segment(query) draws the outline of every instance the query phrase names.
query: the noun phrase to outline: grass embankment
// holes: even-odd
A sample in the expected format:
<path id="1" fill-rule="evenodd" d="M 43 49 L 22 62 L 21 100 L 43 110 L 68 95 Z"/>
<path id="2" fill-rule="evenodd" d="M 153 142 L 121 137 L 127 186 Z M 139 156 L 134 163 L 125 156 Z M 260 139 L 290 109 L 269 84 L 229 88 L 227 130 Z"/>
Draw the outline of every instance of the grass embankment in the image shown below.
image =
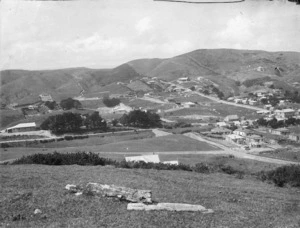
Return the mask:
<path id="1" fill-rule="evenodd" d="M 262 152 L 259 153 L 260 156 L 273 158 L 278 159 L 287 160 L 289 161 L 300 162 L 300 148 L 285 148 L 281 149 L 278 149 L 270 151 Z"/>
<path id="2" fill-rule="evenodd" d="M 233 176 L 219 173 L 205 174 L 181 171 L 167 171 L 136 169 L 119 169 L 110 167 L 94 166 L 53 166 L 31 165 L 19 165 L 15 166 L 1 166 L 1 182 L 0 197 L 1 213 L 0 218 L 1 226 L 26 227 L 154 227 L 245 227 L 298 227 L 300 219 L 300 212 L 299 201 L 300 195 L 296 188 L 279 188 L 250 178 L 238 179 Z M 161 202 L 200 204 L 215 211 L 211 214 L 203 214 L 196 212 L 179 212 L 157 211 L 150 212 L 138 211 L 126 211 L 127 203 L 121 202 L 112 198 L 108 198 L 70 195 L 63 189 L 68 184 L 77 184 L 84 185 L 89 182 L 94 182 L 106 184 L 112 184 L 134 188 L 152 190 L 154 200 Z M 33 211 L 38 208 L 43 214 L 34 215 Z"/>

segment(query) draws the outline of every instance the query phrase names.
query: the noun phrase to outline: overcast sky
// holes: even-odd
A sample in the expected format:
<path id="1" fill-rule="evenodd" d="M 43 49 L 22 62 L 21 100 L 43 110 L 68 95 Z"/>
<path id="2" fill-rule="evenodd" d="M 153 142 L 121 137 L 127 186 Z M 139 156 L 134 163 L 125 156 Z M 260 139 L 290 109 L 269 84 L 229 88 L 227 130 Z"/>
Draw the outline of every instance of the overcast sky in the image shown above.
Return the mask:
<path id="1" fill-rule="evenodd" d="M 115 0 L 51 2 L 22 1 L 2 0 L 0 12 L 1 18 L 0 69 L 52 69 L 72 67 L 111 68 L 134 59 L 143 58 L 162 58 L 171 57 L 198 49 L 230 48 L 239 49 L 249 49 L 273 51 L 300 51 L 300 7 L 290 2 L 277 0 L 273 1 L 253 0 L 235 4 L 188 4 L 161 2 L 149 0 Z"/>

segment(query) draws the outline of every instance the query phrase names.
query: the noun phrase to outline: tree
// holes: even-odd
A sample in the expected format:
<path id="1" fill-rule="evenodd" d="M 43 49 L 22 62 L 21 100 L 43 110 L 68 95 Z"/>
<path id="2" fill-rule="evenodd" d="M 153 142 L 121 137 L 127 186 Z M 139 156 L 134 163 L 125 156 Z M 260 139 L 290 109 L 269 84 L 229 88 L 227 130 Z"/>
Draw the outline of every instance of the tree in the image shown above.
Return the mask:
<path id="1" fill-rule="evenodd" d="M 118 126 L 116 125 L 120 122 L 116 119 L 113 119 L 111 122 L 113 126 Z"/>
<path id="2" fill-rule="evenodd" d="M 111 98 L 107 97 L 104 97 L 102 101 L 107 107 L 114 107 L 120 104 L 120 100 L 116 98 L 109 99 Z"/>
<path id="3" fill-rule="evenodd" d="M 75 100 L 71 98 L 66 98 L 68 99 L 63 100 L 60 102 L 60 106 L 65 110 L 69 110 L 73 108 L 77 109 L 82 108 L 82 104 L 77 100 Z"/>
<path id="4" fill-rule="evenodd" d="M 120 123 L 121 123 L 125 126 L 137 127 L 144 128 L 156 127 L 160 127 L 162 126 L 161 122 L 160 117 L 158 114 L 150 112 L 146 112 L 139 110 L 136 110 L 132 111 L 128 114 L 129 115 L 125 114 L 120 118 Z"/>
<path id="5" fill-rule="evenodd" d="M 261 103 L 265 105 L 268 104 L 268 99 L 264 98 L 262 100 L 261 98 Z"/>
<path id="6" fill-rule="evenodd" d="M 100 116 L 98 112 L 94 112 L 93 114 L 89 115 L 86 116 L 86 119 L 85 119 L 83 124 L 87 127 L 86 128 L 91 130 L 96 129 L 100 129 L 105 131 L 107 128 L 107 124 L 105 120 Z"/>
<path id="7" fill-rule="evenodd" d="M 45 106 L 47 106 L 50 110 L 54 110 L 57 105 L 56 101 L 51 101 L 53 102 L 47 101 L 45 102 Z"/>
<path id="8" fill-rule="evenodd" d="M 267 126 L 268 125 L 268 121 L 263 118 L 259 118 L 257 121 L 257 124 L 263 126 Z"/>
<path id="9" fill-rule="evenodd" d="M 203 93 L 203 94 L 208 95 L 210 94 L 208 90 L 204 90 Z"/>
<path id="10" fill-rule="evenodd" d="M 83 120 L 80 114 L 72 113 L 73 112 L 68 112 L 62 114 L 48 117 L 41 125 L 41 129 L 46 130 L 50 130 L 55 133 L 59 133 L 74 132 L 78 131 L 82 125 Z"/>

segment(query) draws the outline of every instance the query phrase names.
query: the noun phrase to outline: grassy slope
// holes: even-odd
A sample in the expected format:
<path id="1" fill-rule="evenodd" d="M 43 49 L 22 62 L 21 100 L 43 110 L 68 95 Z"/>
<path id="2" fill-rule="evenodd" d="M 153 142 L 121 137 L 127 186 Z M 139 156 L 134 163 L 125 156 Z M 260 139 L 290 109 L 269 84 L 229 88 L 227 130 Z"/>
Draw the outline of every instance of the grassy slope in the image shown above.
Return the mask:
<path id="1" fill-rule="evenodd" d="M 18 166 L 1 166 L 1 181 L 0 198 L 1 214 L 0 221 L 2 226 L 10 225 L 14 227 L 42 227 L 46 226 L 55 227 L 215 227 L 292 227 L 298 227 L 300 222 L 299 191 L 293 188 L 279 188 L 272 185 L 248 178 L 242 180 L 225 174 L 203 174 L 175 171 L 141 170 L 137 169 L 131 170 L 106 167 L 98 167 L 64 166 L 56 167 L 32 165 L 20 165 Z M 142 189 L 151 189 L 155 200 L 161 202 L 167 202 L 199 204 L 216 211 L 212 214 L 203 214 L 196 212 L 174 212 L 160 211 L 155 212 L 131 211 L 126 210 L 127 203 L 123 203 L 111 198 L 81 196 L 77 197 L 73 195 L 66 194 L 64 188 L 66 184 L 84 184 L 88 182 L 94 182 L 124 186 Z M 38 207 L 44 214 L 34 216 L 33 213 Z M 17 219 L 22 216 L 24 220 Z"/>

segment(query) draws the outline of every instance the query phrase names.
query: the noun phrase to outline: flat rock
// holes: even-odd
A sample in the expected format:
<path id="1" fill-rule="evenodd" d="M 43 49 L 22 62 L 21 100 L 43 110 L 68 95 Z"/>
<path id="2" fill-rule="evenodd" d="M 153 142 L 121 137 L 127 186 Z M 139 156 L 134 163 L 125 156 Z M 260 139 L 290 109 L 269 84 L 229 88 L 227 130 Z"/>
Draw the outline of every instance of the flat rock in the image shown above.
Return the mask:
<path id="1" fill-rule="evenodd" d="M 138 203 L 152 203 L 152 194 L 150 190 L 145 190 L 133 189 L 125 187 L 112 185 L 104 185 L 96 183 L 88 183 L 85 189 L 84 188 L 84 193 L 103 196 L 108 197 L 116 197 L 120 199 L 121 200 Z"/>
<path id="2" fill-rule="evenodd" d="M 183 204 L 179 203 L 160 203 L 151 205 L 147 205 L 142 203 L 129 203 L 127 206 L 127 210 L 142 210 L 149 211 L 158 210 L 177 211 L 198 211 L 202 213 L 213 213 L 213 210 L 211 209 L 207 209 L 204 207 L 200 205 Z"/>

